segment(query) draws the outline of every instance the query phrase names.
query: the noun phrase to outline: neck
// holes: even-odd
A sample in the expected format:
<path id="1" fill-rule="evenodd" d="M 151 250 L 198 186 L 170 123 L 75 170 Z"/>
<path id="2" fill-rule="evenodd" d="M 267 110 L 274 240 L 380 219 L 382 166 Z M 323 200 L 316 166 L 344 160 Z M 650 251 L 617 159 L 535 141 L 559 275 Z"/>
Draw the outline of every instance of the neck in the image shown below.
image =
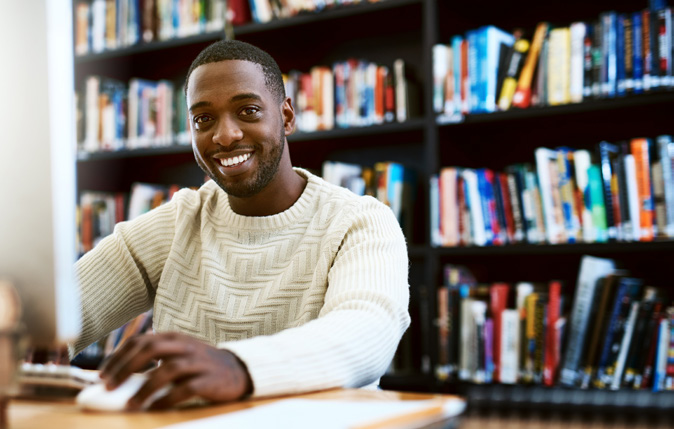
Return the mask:
<path id="1" fill-rule="evenodd" d="M 276 178 L 264 189 L 254 196 L 246 198 L 240 198 L 229 195 L 230 208 L 236 213 L 243 216 L 271 216 L 282 212 L 288 209 L 298 200 L 305 188 L 307 180 L 292 169 L 288 159 L 287 163 L 283 162 L 279 167 Z"/>

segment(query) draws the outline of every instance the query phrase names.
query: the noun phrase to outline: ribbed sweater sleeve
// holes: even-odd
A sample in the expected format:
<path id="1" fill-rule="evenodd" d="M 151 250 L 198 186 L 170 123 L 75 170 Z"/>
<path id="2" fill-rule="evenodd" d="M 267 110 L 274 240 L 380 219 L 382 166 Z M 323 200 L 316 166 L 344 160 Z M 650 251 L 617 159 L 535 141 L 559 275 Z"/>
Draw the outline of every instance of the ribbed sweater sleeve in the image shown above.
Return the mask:
<path id="1" fill-rule="evenodd" d="M 176 204 L 168 203 L 143 215 L 131 222 L 124 222 L 117 224 L 112 234 L 104 239 L 76 263 L 76 274 L 80 284 L 82 323 L 83 329 L 76 343 L 71 348 L 71 352 L 75 354 L 141 313 L 152 307 L 155 291 L 174 237 L 176 210 Z"/>
<path id="2" fill-rule="evenodd" d="M 274 334 L 233 342 L 224 342 L 218 345 L 235 353 L 247 366 L 253 382 L 255 397 L 302 392 L 338 387 L 355 387 L 367 385 L 381 377 L 390 363 L 402 335 L 410 324 L 409 313 L 408 260 L 404 238 L 399 225 L 389 208 L 370 198 L 365 198 L 341 219 L 343 238 L 328 274 L 328 287 L 324 303 L 318 318 L 303 325 Z"/>

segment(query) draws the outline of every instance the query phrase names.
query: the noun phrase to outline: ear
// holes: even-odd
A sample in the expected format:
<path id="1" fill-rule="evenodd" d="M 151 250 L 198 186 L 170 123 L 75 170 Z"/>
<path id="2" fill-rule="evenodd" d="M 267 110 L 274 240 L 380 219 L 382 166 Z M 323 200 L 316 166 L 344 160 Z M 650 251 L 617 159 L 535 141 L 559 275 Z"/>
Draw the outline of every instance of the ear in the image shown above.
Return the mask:
<path id="1" fill-rule="evenodd" d="M 288 136 L 292 134 L 295 129 L 295 116 L 294 109 L 292 105 L 291 98 L 287 97 L 281 106 L 284 125 L 285 135 Z"/>

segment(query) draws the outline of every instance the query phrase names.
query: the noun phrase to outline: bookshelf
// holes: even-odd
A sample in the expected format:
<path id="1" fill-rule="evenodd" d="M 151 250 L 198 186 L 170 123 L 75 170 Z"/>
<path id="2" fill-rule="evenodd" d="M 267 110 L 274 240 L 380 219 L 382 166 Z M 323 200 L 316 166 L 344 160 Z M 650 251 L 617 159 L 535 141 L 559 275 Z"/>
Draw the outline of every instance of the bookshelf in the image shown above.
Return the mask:
<path id="1" fill-rule="evenodd" d="M 448 391 L 466 394 L 481 406 L 509 406 L 508 398 L 518 398 L 517 408 L 535 408 L 542 397 L 558 398 L 560 406 L 580 406 L 575 399 L 561 399 L 553 392 L 582 392 L 583 403 L 597 403 L 596 411 L 614 412 L 626 398 L 640 410 L 651 412 L 672 402 L 670 393 L 585 391 L 522 385 L 512 386 L 441 382 L 433 376 L 439 349 L 436 320 L 436 288 L 443 283 L 443 266 L 449 263 L 469 266 L 481 282 L 562 280 L 572 292 L 582 255 L 587 254 L 622 261 L 632 272 L 660 285 L 671 284 L 671 269 L 665 261 L 674 258 L 674 241 L 563 244 L 522 244 L 480 247 L 431 247 L 430 239 L 429 178 L 446 165 L 500 170 L 513 163 L 533 162 L 536 147 L 570 146 L 576 149 L 592 149 L 601 140 L 616 141 L 644 135 L 650 137 L 673 133 L 670 116 L 674 103 L 674 91 L 660 91 L 624 97 L 588 100 L 581 103 L 465 115 L 460 122 L 446 123 L 433 113 L 433 45 L 448 42 L 452 36 L 490 23 L 506 30 L 520 27 L 531 33 L 540 20 L 563 26 L 578 20 L 593 21 L 606 10 L 630 12 L 647 7 L 646 1 L 550 2 L 543 4 L 531 0 L 482 4 L 441 0 L 385 0 L 374 3 L 351 4 L 264 23 L 248 23 L 228 29 L 235 38 L 266 49 L 278 61 L 283 73 L 292 70 L 308 71 L 311 67 L 355 57 L 390 65 L 397 58 L 403 58 L 412 70 L 420 95 L 417 113 L 405 122 L 293 134 L 288 140 L 294 165 L 318 171 L 325 160 L 371 164 L 385 159 L 400 162 L 414 170 L 418 177 L 414 210 L 415 227 L 409 238 L 412 325 L 400 349 L 405 366 L 382 379 L 382 385 L 400 390 Z M 163 147 L 105 152 L 81 153 L 78 160 L 78 189 L 127 193 L 134 181 L 195 186 L 203 182 L 203 174 L 195 164 L 190 145 L 173 144 Z M 76 86 L 80 87 L 87 76 L 94 74 L 126 81 L 134 77 L 179 81 L 198 52 L 212 42 L 226 36 L 224 30 L 177 39 L 151 42 L 75 58 Z"/>

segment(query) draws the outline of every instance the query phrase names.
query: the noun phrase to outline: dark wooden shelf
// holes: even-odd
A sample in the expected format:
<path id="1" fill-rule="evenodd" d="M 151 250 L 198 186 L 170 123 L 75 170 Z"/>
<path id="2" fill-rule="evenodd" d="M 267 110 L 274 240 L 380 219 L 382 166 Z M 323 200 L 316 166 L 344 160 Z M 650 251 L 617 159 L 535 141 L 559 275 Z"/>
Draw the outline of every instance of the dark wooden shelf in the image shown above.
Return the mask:
<path id="1" fill-rule="evenodd" d="M 193 44 L 197 44 L 216 41 L 225 37 L 224 31 L 217 31 L 179 38 L 176 38 L 163 41 L 155 41 L 146 43 L 142 42 L 131 46 L 118 49 L 104 51 L 100 53 L 93 53 L 75 57 L 75 65 L 116 58 L 126 57 L 149 52 L 169 49 Z"/>
<path id="2" fill-rule="evenodd" d="M 361 127 L 337 128 L 330 130 L 321 131 L 306 133 L 298 132 L 288 137 L 288 142 L 312 141 L 330 139 L 338 139 L 356 137 L 362 137 L 378 135 L 393 134 L 412 131 L 422 131 L 425 123 L 423 119 L 412 119 L 405 122 L 399 123 L 398 122 Z"/>
<path id="3" fill-rule="evenodd" d="M 481 124 L 522 119 L 529 119 L 595 112 L 604 112 L 613 110 L 630 109 L 646 106 L 652 107 L 662 105 L 674 104 L 674 90 L 663 90 L 650 93 L 637 94 L 628 96 L 584 101 L 580 103 L 568 104 L 556 106 L 533 107 L 526 109 L 512 109 L 505 111 L 481 114 L 467 114 L 460 121 L 446 123 L 442 118 L 438 118 L 438 124 L 443 127 L 455 127 L 464 125 Z"/>
<path id="4" fill-rule="evenodd" d="M 339 128 L 329 130 L 306 133 L 298 132 L 288 137 L 289 142 L 305 142 L 351 138 L 357 137 L 360 138 L 371 136 L 384 136 L 388 134 L 397 134 L 405 132 L 422 132 L 424 124 L 424 119 L 414 119 L 401 123 L 393 123 L 363 127 Z M 124 149 L 116 151 L 82 152 L 78 154 L 78 162 L 96 161 L 100 160 L 128 158 L 152 156 L 158 156 L 170 154 L 192 152 L 192 148 L 190 144 L 175 144 L 168 146 L 153 147 L 138 149 Z"/>
<path id="5" fill-rule="evenodd" d="M 507 410 L 512 412 L 538 410 L 543 410 L 547 412 L 583 412 L 593 414 L 612 414 L 629 415 L 636 414 L 647 416 L 670 414 L 674 408 L 674 392 L 670 391 L 654 392 L 647 390 L 584 390 L 559 386 L 550 387 L 538 386 L 493 384 L 495 385 L 463 385 L 457 390 L 467 399 L 469 410 Z M 450 386 L 453 391 L 455 386 Z"/>
<path id="6" fill-rule="evenodd" d="M 278 19 L 265 23 L 249 23 L 234 27 L 234 36 L 244 36 L 293 27 L 325 21 L 362 15 L 364 14 L 413 5 L 421 5 L 422 0 L 383 0 L 375 2 L 362 2 L 357 4 L 345 5 L 338 5 L 315 12 L 306 11 L 300 13 L 296 16 L 282 19 Z"/>
<path id="7" fill-rule="evenodd" d="M 483 246 L 433 248 L 438 255 L 443 256 L 487 256 L 510 255 L 536 255 L 547 254 L 551 255 L 572 254 L 622 254 L 652 252 L 674 251 L 674 240 L 667 240 L 648 242 L 621 242 L 599 243 L 547 244 L 518 244 L 498 246 Z"/>

